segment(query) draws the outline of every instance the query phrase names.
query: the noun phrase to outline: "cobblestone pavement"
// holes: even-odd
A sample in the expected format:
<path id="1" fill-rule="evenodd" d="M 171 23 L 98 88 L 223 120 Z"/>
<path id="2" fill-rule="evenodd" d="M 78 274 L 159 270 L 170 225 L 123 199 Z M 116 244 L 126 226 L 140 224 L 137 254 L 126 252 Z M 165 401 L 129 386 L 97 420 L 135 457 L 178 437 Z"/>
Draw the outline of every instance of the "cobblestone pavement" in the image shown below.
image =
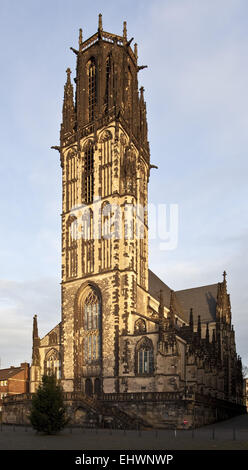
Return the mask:
<path id="1" fill-rule="evenodd" d="M 197 449 L 201 450 L 210 449 L 219 450 L 223 449 L 244 450 L 248 450 L 248 415 L 242 415 L 229 420 L 206 426 L 193 431 L 154 430 L 150 431 L 130 431 L 103 429 L 99 430 L 92 429 L 72 428 L 67 428 L 59 434 L 55 436 L 47 436 L 36 433 L 32 428 L 28 427 L 8 425 L 0 425 L 0 450 L 104 450 L 102 449 L 110 450 L 114 449 L 121 450 L 174 450 L 181 449 L 192 450 Z"/>

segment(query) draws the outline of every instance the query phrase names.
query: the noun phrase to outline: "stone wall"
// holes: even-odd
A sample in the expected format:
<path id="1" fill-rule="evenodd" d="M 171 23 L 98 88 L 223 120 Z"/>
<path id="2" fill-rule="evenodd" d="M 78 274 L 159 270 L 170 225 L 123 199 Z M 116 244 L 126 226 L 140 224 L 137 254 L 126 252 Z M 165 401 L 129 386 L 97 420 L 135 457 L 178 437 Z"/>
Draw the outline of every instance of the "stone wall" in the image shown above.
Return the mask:
<path id="1" fill-rule="evenodd" d="M 176 393 L 172 394 L 164 392 L 164 394 L 154 393 L 146 393 L 108 394 L 102 395 L 101 400 L 94 400 L 94 398 L 89 398 L 75 394 L 65 394 L 65 401 L 67 408 L 67 413 L 70 420 L 70 425 L 74 426 L 91 427 L 108 427 L 134 429 L 140 426 L 146 429 L 150 428 L 159 429 L 190 429 L 213 423 L 217 421 L 227 419 L 240 414 L 246 413 L 246 407 L 222 400 L 207 399 L 203 397 L 197 396 L 187 399 Z M 31 402 L 31 394 L 8 397 L 3 405 L 2 422 L 8 424 L 15 424 L 30 425 L 28 417 L 30 412 Z"/>
<path id="2" fill-rule="evenodd" d="M 5 399 L 2 408 L 2 423 L 9 424 L 30 425 L 29 417 L 31 405 L 31 394 L 20 395 L 14 395 Z"/>

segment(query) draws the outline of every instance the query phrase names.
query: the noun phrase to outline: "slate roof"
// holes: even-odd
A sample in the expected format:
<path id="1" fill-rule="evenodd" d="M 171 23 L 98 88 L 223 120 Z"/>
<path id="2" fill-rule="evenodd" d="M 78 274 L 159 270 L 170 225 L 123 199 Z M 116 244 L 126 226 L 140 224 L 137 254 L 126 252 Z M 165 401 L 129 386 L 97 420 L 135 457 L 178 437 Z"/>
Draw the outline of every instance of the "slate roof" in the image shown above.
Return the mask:
<path id="1" fill-rule="evenodd" d="M 170 305 L 170 297 L 171 289 L 159 278 L 149 269 L 148 272 L 148 283 L 149 285 L 148 290 L 152 297 L 159 301 L 160 295 L 160 290 L 162 290 L 164 304 L 168 309 Z"/>
<path id="2" fill-rule="evenodd" d="M 210 322 L 216 321 L 216 305 L 217 299 L 218 283 L 210 285 L 204 286 L 182 290 L 175 291 L 175 303 L 176 309 L 180 317 L 187 323 L 189 323 L 190 308 L 193 308 L 194 323 L 197 323 L 199 314 L 201 317 L 201 322 Z M 162 290 L 163 296 L 164 304 L 168 309 L 170 305 L 170 297 L 171 289 L 149 269 L 149 292 L 155 299 L 159 300 L 160 290 Z"/>
<path id="3" fill-rule="evenodd" d="M 7 380 L 18 373 L 24 369 L 21 367 L 10 367 L 12 368 L 2 369 L 0 371 L 0 380 Z"/>
<path id="4" fill-rule="evenodd" d="M 219 283 L 215 284 L 204 286 L 188 289 L 176 291 L 176 295 L 183 309 L 185 321 L 189 323 L 190 308 L 193 308 L 194 323 L 197 322 L 198 316 L 199 314 L 201 317 L 201 322 L 212 322 L 216 321 L 216 308 L 217 298 L 218 284 Z"/>
<path id="5" fill-rule="evenodd" d="M 160 299 L 160 291 L 162 290 L 164 306 L 169 309 L 170 305 L 171 289 L 157 276 L 156 276 L 150 269 L 148 273 L 149 275 L 148 279 L 149 281 L 149 294 L 159 301 Z M 184 318 L 184 313 L 181 305 L 179 301 L 176 296 L 175 297 L 174 301 L 176 310 L 181 318 L 186 321 Z"/>

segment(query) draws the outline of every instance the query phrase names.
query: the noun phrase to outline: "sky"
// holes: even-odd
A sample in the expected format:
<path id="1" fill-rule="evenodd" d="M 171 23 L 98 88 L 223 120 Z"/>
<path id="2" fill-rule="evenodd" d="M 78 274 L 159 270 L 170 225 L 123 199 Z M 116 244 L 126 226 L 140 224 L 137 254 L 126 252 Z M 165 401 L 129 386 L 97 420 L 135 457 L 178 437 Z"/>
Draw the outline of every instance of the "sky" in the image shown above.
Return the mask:
<path id="1" fill-rule="evenodd" d="M 223 270 L 227 270 L 227 283 L 232 305 L 232 317 L 236 335 L 237 352 L 248 366 L 247 338 L 248 334 L 247 244 L 248 238 L 247 210 L 248 84 L 248 0 L 175 0 L 133 1 L 37 0 L 0 0 L 0 56 L 2 67 L 0 78 L 1 161 L 0 207 L 2 219 L 0 234 L 0 368 L 31 360 L 32 342 L 32 317 L 38 315 L 39 331 L 41 338 L 60 321 L 60 287 L 61 171 L 58 152 L 50 149 L 51 145 L 58 145 L 66 67 L 70 67 L 75 77 L 75 56 L 70 49 L 78 45 L 78 30 L 82 27 L 85 40 L 97 31 L 98 14 L 103 13 L 103 30 L 122 35 L 123 21 L 127 21 L 128 38 L 133 37 L 138 44 L 139 64 L 149 67 L 139 72 L 139 86 L 144 85 L 152 163 L 159 169 L 152 169 L 149 185 L 149 204 L 176 204 L 179 212 L 178 243 L 174 250 L 161 251 L 158 237 L 149 241 L 149 266 L 167 285 L 176 290 L 221 282 Z"/>

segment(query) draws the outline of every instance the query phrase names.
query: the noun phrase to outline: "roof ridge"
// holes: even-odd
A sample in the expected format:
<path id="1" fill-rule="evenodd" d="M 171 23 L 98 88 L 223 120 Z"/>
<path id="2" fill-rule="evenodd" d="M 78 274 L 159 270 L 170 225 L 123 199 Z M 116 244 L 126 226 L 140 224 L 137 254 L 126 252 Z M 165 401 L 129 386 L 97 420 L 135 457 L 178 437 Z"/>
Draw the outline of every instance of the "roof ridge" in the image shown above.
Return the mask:
<path id="1" fill-rule="evenodd" d="M 189 288 L 185 289 L 176 290 L 175 293 L 183 292 L 188 291 L 190 291 L 194 289 L 199 289 L 207 287 L 211 287 L 215 286 L 217 287 L 219 283 L 218 282 L 216 283 L 210 284 L 194 287 Z"/>
<path id="2" fill-rule="evenodd" d="M 171 289 L 161 278 L 150 269 L 148 269 L 148 274 L 150 273 L 154 276 L 169 289 L 171 290 Z"/>
<path id="3" fill-rule="evenodd" d="M 19 368 L 23 368 L 20 366 L 11 366 L 7 368 L 0 369 L 0 372 L 7 371 L 7 370 L 11 370 Z"/>

